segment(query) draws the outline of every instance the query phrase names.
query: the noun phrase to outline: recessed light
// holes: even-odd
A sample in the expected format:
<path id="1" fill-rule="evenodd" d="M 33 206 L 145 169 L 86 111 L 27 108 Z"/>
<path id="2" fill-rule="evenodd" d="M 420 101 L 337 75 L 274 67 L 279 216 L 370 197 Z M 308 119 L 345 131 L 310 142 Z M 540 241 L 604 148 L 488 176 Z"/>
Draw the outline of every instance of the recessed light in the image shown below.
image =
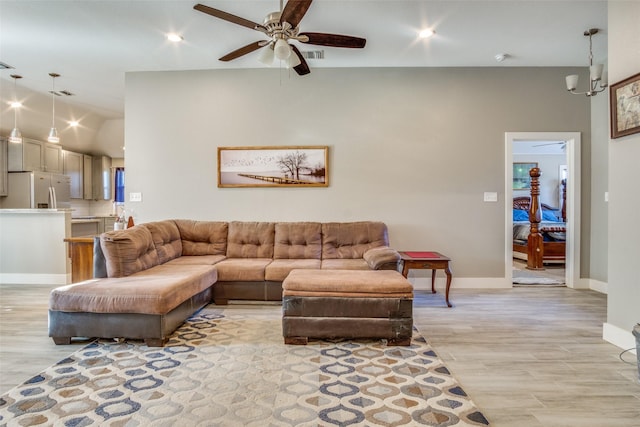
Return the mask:
<path id="1" fill-rule="evenodd" d="M 172 42 L 179 42 L 183 40 L 183 37 L 178 34 L 174 33 L 171 33 L 167 34 L 167 40 L 171 41 Z"/>
<path id="2" fill-rule="evenodd" d="M 422 38 L 428 38 L 432 37 L 435 33 L 435 31 L 431 29 L 424 29 L 419 32 L 419 37 Z"/>
<path id="3" fill-rule="evenodd" d="M 79 122 L 74 120 L 68 122 L 70 127 L 75 127 L 79 126 Z"/>
<path id="4" fill-rule="evenodd" d="M 7 104 L 9 104 L 11 108 L 21 108 L 22 106 L 21 102 L 17 101 L 12 101 Z"/>

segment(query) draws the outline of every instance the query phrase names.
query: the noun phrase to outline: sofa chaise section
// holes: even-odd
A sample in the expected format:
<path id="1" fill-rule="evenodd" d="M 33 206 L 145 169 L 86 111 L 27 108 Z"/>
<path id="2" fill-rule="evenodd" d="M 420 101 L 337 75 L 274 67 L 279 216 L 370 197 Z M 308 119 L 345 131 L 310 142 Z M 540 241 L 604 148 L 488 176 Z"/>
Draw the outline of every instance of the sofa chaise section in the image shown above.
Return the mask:
<path id="1" fill-rule="evenodd" d="M 144 339 L 148 346 L 162 346 L 168 337 L 185 319 L 211 301 L 212 285 L 217 281 L 217 271 L 213 265 L 183 265 L 170 263 L 182 255 L 182 245 L 179 232 L 174 222 L 164 221 L 139 225 L 127 230 L 104 233 L 99 240 L 106 265 L 107 278 L 98 278 L 72 285 L 56 288 L 50 293 L 49 310 L 49 335 L 57 345 L 69 343 L 72 337 L 130 338 Z"/>

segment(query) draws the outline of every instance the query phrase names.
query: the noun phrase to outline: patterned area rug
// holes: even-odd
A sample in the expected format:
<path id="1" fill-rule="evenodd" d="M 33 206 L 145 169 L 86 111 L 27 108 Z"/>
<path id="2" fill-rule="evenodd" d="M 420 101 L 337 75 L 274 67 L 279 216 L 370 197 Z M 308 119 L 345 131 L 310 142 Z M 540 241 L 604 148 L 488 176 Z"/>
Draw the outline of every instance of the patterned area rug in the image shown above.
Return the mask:
<path id="1" fill-rule="evenodd" d="M 313 340 L 306 346 L 288 346 L 283 344 L 279 306 L 258 309 L 208 306 L 196 314 L 177 330 L 164 348 L 150 348 L 137 341 L 119 343 L 102 339 L 92 343 L 0 397 L 0 425 L 117 426 L 393 426 L 413 425 L 444 426 L 483 426 L 489 424 L 416 329 L 411 347 L 386 347 L 384 340 Z"/>

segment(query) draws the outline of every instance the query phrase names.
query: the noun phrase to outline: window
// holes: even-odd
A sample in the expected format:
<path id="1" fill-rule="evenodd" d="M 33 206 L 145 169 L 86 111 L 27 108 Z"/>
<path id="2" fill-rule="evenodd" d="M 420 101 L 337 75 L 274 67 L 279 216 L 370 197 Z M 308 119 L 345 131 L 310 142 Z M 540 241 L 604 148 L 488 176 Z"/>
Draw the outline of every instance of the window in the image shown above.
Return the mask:
<path id="1" fill-rule="evenodd" d="M 116 167 L 115 170 L 115 180 L 114 184 L 115 194 L 115 202 L 120 203 L 124 203 L 125 201 L 124 197 L 125 191 L 125 171 L 123 167 Z"/>

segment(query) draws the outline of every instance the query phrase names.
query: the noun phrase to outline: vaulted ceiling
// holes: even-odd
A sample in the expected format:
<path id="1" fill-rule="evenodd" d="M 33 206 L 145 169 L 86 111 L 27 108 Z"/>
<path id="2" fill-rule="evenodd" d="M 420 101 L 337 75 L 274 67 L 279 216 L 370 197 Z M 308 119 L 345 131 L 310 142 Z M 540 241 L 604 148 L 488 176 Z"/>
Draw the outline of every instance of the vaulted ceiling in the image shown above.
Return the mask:
<path id="1" fill-rule="evenodd" d="M 19 82 L 21 90 L 47 95 L 52 83 L 48 73 L 57 71 L 56 89 L 70 91 L 74 96 L 64 97 L 63 102 L 85 108 L 104 118 L 123 118 L 125 73 L 131 71 L 255 68 L 265 68 L 257 59 L 260 52 L 253 52 L 231 62 L 220 62 L 218 58 L 240 47 L 265 38 L 259 32 L 212 17 L 192 8 L 198 2 L 259 23 L 269 13 L 279 9 L 279 0 L 189 0 L 158 1 L 148 0 L 120 1 L 0 0 L 0 61 L 15 68 L 1 70 L 0 77 L 3 98 L 7 97 L 14 84 L 9 74 L 16 73 L 24 76 Z M 302 20 L 301 31 L 345 34 L 367 38 L 365 49 L 346 49 L 305 45 L 295 42 L 301 51 L 324 50 L 324 59 L 308 59 L 311 70 L 324 67 L 483 67 L 584 66 L 588 64 L 588 40 L 582 33 L 589 28 L 598 28 L 602 31 L 593 39 L 595 60 L 606 60 L 607 36 L 607 1 L 456 0 L 315 0 Z M 419 39 L 418 32 L 430 27 L 437 33 L 429 39 Z M 167 42 L 166 33 L 179 33 L 183 38 L 182 43 Z M 507 54 L 503 62 L 496 61 L 497 54 Z"/>

